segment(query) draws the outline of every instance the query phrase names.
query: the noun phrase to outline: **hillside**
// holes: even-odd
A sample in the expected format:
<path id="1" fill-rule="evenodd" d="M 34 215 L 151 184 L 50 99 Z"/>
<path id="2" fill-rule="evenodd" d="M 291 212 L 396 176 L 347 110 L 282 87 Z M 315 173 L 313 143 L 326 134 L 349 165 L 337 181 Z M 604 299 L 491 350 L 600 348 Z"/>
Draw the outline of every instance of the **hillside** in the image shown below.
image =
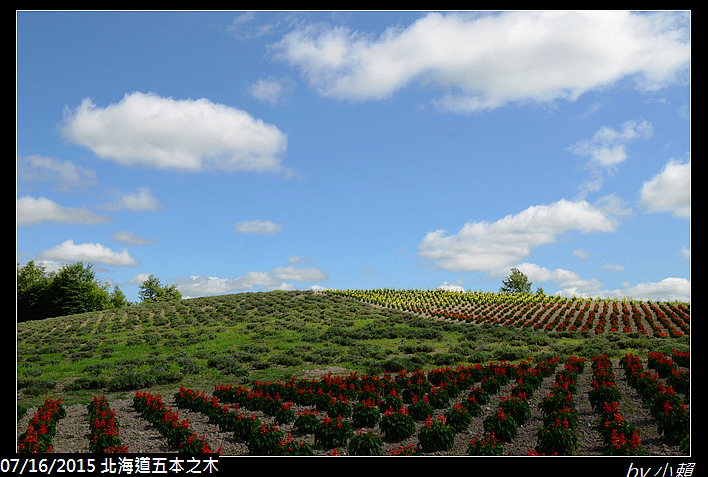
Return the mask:
<path id="1" fill-rule="evenodd" d="M 56 452 L 88 452 L 86 406 L 94 396 L 104 395 L 121 420 L 121 434 L 134 452 L 175 452 L 159 435 L 157 428 L 147 425 L 130 404 L 137 391 L 164 396 L 164 402 L 188 418 L 194 432 L 205 433 L 212 448 L 223 447 L 228 455 L 250 455 L 246 441 L 229 432 L 224 432 L 204 414 L 183 408 L 174 399 L 180 388 L 212 393 L 222 384 L 254 390 L 275 382 L 324 386 L 350 378 L 383 377 L 383 382 L 407 371 L 411 376 L 421 369 L 448 394 L 449 370 L 470 374 L 508 372 L 521 377 L 531 365 L 541 368 L 553 363 L 529 400 L 531 414 L 528 426 L 521 426 L 513 443 L 504 444 L 504 455 L 525 455 L 536 443 L 536 429 L 544 423 L 539 403 L 559 382 L 550 369 L 561 370 L 567 360 L 592 360 L 606 353 L 618 378 L 624 373 L 620 358 L 629 354 L 641 357 L 645 367 L 647 352 L 690 352 L 689 335 L 672 338 L 661 333 L 575 331 L 513 326 L 515 319 L 494 320 L 503 314 L 497 313 L 488 321 L 463 318 L 458 312 L 466 306 L 470 317 L 470 304 L 412 312 L 413 305 L 365 302 L 360 298 L 331 291 L 327 293 L 299 292 L 251 293 L 185 300 L 56 318 L 19 324 L 17 348 L 18 403 L 31 411 L 18 422 L 18 435 L 25 429 L 33 407 L 61 398 L 68 411 L 64 422 L 57 425 Z M 681 452 L 678 441 L 668 440 L 659 432 L 644 396 L 624 378 L 617 380 L 623 416 L 640 426 L 643 448 L 652 455 L 675 455 Z M 576 376 L 577 411 L 582 423 L 576 455 L 601 455 L 605 448 L 595 428 L 599 414 L 588 399 L 596 370 L 588 366 Z M 465 431 L 456 434 L 454 447 L 443 454 L 464 455 L 471 439 L 484 433 L 483 422 L 519 383 L 512 377 L 490 393 L 491 399 Z M 468 404 L 469 387 L 460 389 L 433 413 L 439 418 L 456 404 Z M 333 451 L 315 444 L 312 434 L 298 433 L 291 420 L 278 426 L 297 435 L 314 447 L 316 456 Z M 415 436 L 385 441 L 385 452 L 416 444 Z M 242 409 L 253 409 L 257 418 L 270 421 L 269 412 L 240 398 Z M 297 400 L 293 413 L 309 408 L 285 388 L 280 388 L 284 398 Z M 688 390 L 678 398 L 690 406 Z M 425 422 L 416 421 L 416 434 Z M 378 423 L 372 430 L 381 433 Z"/>
<path id="2" fill-rule="evenodd" d="M 651 350 L 689 349 L 689 336 L 673 338 L 622 332 L 597 334 L 593 331 L 535 331 L 513 326 L 501 326 L 498 319 L 512 314 L 478 312 L 478 316 L 492 316 L 498 320 L 469 327 L 469 320 L 450 318 L 455 309 L 468 305 L 454 304 L 426 315 L 407 312 L 404 305 L 383 306 L 333 293 L 300 292 L 248 293 L 191 299 L 88 313 L 18 324 L 17 359 L 18 399 L 21 404 L 37 405 L 47 395 L 63 394 L 65 400 L 85 400 L 95 392 L 119 392 L 162 384 L 185 385 L 220 382 L 243 382 L 280 379 L 331 366 L 373 374 L 402 369 L 430 369 L 440 366 L 571 354 L 588 357 L 600 351 L 619 357 L 627 350 L 641 354 Z M 446 299 L 459 299 L 459 293 L 435 294 Z M 568 306 L 580 308 L 579 302 Z"/>

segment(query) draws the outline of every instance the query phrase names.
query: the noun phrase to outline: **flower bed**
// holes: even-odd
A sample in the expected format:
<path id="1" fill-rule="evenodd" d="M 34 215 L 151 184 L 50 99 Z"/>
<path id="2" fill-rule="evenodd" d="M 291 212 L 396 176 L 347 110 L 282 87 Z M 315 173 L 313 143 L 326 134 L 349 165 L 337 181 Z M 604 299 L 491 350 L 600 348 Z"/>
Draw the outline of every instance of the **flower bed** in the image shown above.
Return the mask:
<path id="1" fill-rule="evenodd" d="M 119 437 L 119 424 L 116 418 L 115 410 L 111 409 L 108 404 L 104 395 L 99 400 L 95 395 L 92 402 L 87 406 L 90 431 L 90 436 L 89 451 L 95 453 L 126 453 L 130 450 L 124 445 Z"/>
<path id="2" fill-rule="evenodd" d="M 66 417 L 66 412 L 61 403 L 61 398 L 57 400 L 46 399 L 44 405 L 38 408 L 28 425 L 26 431 L 19 436 L 17 447 L 17 453 L 49 453 L 53 452 L 52 443 L 53 438 L 56 432 L 56 425 L 58 420 Z"/>
<path id="3" fill-rule="evenodd" d="M 148 392 L 144 392 L 136 391 L 133 401 L 133 406 L 139 414 L 153 425 L 157 427 L 160 433 L 167 439 L 168 445 L 177 448 L 179 453 L 212 453 L 204 435 L 200 438 L 191 430 L 187 419 L 179 421 L 178 413 L 173 411 L 162 402 L 162 398 L 159 394 L 155 396 Z"/>
<path id="4" fill-rule="evenodd" d="M 657 420 L 657 430 L 670 441 L 679 444 L 682 452 L 688 453 L 690 440 L 690 416 L 685 402 L 679 397 L 671 386 L 664 385 L 657 373 L 645 372 L 638 357 L 627 353 L 621 360 L 628 382 L 641 396 L 645 406 L 649 408 L 652 415 Z"/>

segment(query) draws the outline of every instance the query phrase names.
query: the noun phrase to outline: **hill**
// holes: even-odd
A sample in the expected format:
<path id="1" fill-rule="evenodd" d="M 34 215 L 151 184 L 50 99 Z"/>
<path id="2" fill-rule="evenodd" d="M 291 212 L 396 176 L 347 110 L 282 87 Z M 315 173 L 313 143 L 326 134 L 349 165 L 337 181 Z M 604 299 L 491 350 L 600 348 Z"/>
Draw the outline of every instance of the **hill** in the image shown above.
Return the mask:
<path id="1" fill-rule="evenodd" d="M 469 407 L 474 385 L 488 391 L 489 399 L 465 428 L 455 433 L 454 444 L 443 455 L 465 455 L 471 440 L 485 433 L 485 421 L 520 389 L 521 379 L 530 379 L 532 372 L 542 372 L 534 386 L 524 391 L 522 401 L 529 405 L 528 422 L 518 427 L 513 441 L 504 444 L 503 455 L 525 455 L 538 444 L 537 430 L 545 424 L 543 400 L 562 383 L 572 386 L 579 425 L 573 430 L 577 445 L 574 455 L 602 455 L 608 448 L 597 428 L 600 413 L 591 398 L 597 377 L 596 358 L 607 357 L 605 378 L 614 377 L 620 397 L 616 413 L 641 432 L 641 449 L 652 455 L 675 455 L 686 452 L 678 439 L 668 439 L 654 419 L 650 394 L 633 385 L 626 356 L 640 356 L 637 366 L 649 366 L 648 351 L 667 355 L 690 350 L 689 335 L 670 337 L 664 333 L 614 332 L 524 327 L 523 323 L 550 316 L 546 323 L 559 322 L 560 313 L 490 313 L 474 312 L 470 303 L 424 309 L 403 302 L 367 303 L 361 297 L 330 291 L 249 293 L 145 305 L 22 323 L 18 324 L 18 404 L 31 410 L 18 423 L 18 437 L 28 426 L 32 407 L 61 398 L 68 415 L 56 424 L 55 452 L 89 452 L 87 406 L 94 396 L 105 395 L 120 422 L 120 435 L 133 452 L 175 452 L 177 447 L 161 438 L 157 425 L 148 425 L 132 403 L 138 395 L 163 396 L 163 402 L 189 419 L 190 431 L 206 437 L 213 450 L 221 446 L 227 455 L 252 455 L 251 440 L 222 428 L 206 408 L 185 404 L 179 397 L 181 388 L 212 402 L 231 403 L 230 417 L 242 410 L 268 423 L 274 419 L 264 390 L 278 391 L 295 413 L 317 408 L 321 425 L 333 405 L 342 412 L 363 399 L 368 383 L 378 383 L 377 398 L 384 399 L 392 387 L 411 388 L 413 378 L 427 382 L 426 401 L 433 391 L 445 402 L 436 405 L 431 416 L 438 419 L 463 405 Z M 425 423 L 419 416 L 409 437 L 386 438 L 383 449 L 387 453 L 414 449 Z M 321 445 L 313 434 L 299 430 L 291 418 L 278 425 L 285 434 L 291 432 L 314 449 L 315 456 L 333 452 L 333 445 Z M 330 402 L 298 395 L 307 388 L 334 391 Z M 685 387 L 675 404 L 690 405 L 689 390 Z M 573 366 L 586 360 L 594 364 L 569 373 Z M 383 426 L 375 423 L 372 432 L 383 435 Z M 242 389 L 240 397 L 225 389 Z M 343 397 L 342 382 L 351 383 Z M 412 395 L 401 394 L 410 407 Z M 685 368 L 678 368 L 684 378 L 689 375 Z"/>
<path id="2" fill-rule="evenodd" d="M 506 321 L 516 315 L 531 319 L 530 311 L 509 312 L 477 310 L 476 316 L 492 319 L 471 323 L 456 312 L 471 304 L 455 303 L 424 312 L 412 306 L 392 303 L 375 303 L 354 293 L 295 291 L 245 293 L 142 305 L 20 323 L 17 328 L 17 360 L 18 402 L 35 406 L 44 396 L 61 394 L 67 402 L 87 399 L 97 392 L 119 392 L 165 384 L 190 386 L 226 382 L 248 383 L 257 380 L 276 380 L 333 366 L 370 374 L 407 369 L 432 369 L 439 366 L 572 355 L 589 357 L 599 352 L 606 352 L 618 358 L 626 351 L 645 353 L 650 350 L 689 350 L 689 336 L 672 337 L 635 332 L 598 333 L 594 330 L 547 330 L 510 326 Z M 577 300 L 561 303 L 578 314 L 589 302 Z M 460 300 L 462 293 L 434 293 L 443 300 Z M 496 305 L 508 305 L 512 301 L 506 300 Z"/>

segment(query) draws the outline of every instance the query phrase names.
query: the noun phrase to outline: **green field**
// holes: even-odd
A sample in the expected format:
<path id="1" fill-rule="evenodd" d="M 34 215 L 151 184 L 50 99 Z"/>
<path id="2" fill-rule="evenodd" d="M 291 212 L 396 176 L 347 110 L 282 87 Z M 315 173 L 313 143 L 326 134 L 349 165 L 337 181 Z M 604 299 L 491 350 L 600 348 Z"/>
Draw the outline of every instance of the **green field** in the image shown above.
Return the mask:
<path id="1" fill-rule="evenodd" d="M 367 303 L 353 295 L 333 292 L 292 291 L 246 293 L 189 299 L 157 304 L 147 304 L 21 323 L 17 324 L 17 392 L 18 406 L 37 407 L 47 398 L 62 398 L 64 404 L 87 403 L 95 395 L 128 396 L 136 389 L 174 389 L 180 386 L 211 389 L 218 383 L 243 384 L 317 374 L 331 368 L 368 374 L 418 369 L 428 370 L 444 366 L 572 355 L 590 357 L 602 352 L 617 358 L 628 352 L 644 355 L 647 351 L 690 351 L 690 337 L 687 333 L 680 336 L 619 332 L 537 330 L 495 322 L 480 322 L 410 311 L 408 306 Z"/>

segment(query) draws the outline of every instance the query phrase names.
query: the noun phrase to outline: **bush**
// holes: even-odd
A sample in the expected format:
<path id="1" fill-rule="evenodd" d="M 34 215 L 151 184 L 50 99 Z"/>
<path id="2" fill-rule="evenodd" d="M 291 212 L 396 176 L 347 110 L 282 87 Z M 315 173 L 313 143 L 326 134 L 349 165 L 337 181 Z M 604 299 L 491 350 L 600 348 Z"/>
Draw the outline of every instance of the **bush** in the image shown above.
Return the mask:
<path id="1" fill-rule="evenodd" d="M 462 432 L 468 428 L 472 421 L 472 416 L 461 403 L 458 403 L 443 414 L 449 426 L 453 428 L 456 433 Z"/>
<path id="2" fill-rule="evenodd" d="M 71 391 L 82 390 L 101 389 L 107 387 L 109 383 L 109 379 L 106 377 L 93 376 L 91 377 L 81 377 L 77 379 L 73 382 L 68 384 L 64 387 L 64 390 Z"/>
<path id="3" fill-rule="evenodd" d="M 327 448 L 344 446 L 351 437 L 353 433 L 351 426 L 348 422 L 340 417 L 331 420 L 328 416 L 325 416 L 320 426 L 314 432 L 315 443 Z"/>
<path id="4" fill-rule="evenodd" d="M 493 432 L 496 438 L 502 442 L 512 442 L 516 437 L 518 431 L 517 424 L 513 417 L 506 415 L 502 409 L 498 408 L 496 413 L 490 415 L 484 420 L 483 424 L 485 432 L 489 433 Z"/>
<path id="5" fill-rule="evenodd" d="M 478 456 L 501 456 L 503 452 L 503 447 L 496 438 L 494 432 L 488 432 L 484 437 L 471 440 L 467 450 L 467 455 Z"/>
<path id="6" fill-rule="evenodd" d="M 427 418 L 424 426 L 418 434 L 421 451 L 426 452 L 447 451 L 454 445 L 455 431 L 450 425 L 447 425 L 444 417 L 440 416 L 435 422 L 429 417 Z"/>
<path id="7" fill-rule="evenodd" d="M 355 405 L 352 414 L 352 420 L 355 426 L 362 428 L 372 428 L 377 424 L 380 419 L 380 413 L 378 408 L 372 400 L 366 400 Z"/>
<path id="8" fill-rule="evenodd" d="M 371 431 L 363 432 L 359 429 L 355 435 L 351 439 L 348 446 L 349 454 L 353 456 L 379 456 L 383 455 L 382 449 L 383 443 L 380 437 Z"/>
<path id="9" fill-rule="evenodd" d="M 289 367 L 293 366 L 297 366 L 301 364 L 303 360 L 297 356 L 282 354 L 278 354 L 271 357 L 270 360 L 271 364 Z"/>
<path id="10" fill-rule="evenodd" d="M 246 444 L 250 455 L 255 455 L 265 456 L 277 454 L 276 453 L 277 448 L 284 436 L 282 432 L 273 424 L 270 424 L 263 422 L 260 427 L 256 426 L 249 433 Z"/>
<path id="11" fill-rule="evenodd" d="M 405 439 L 414 435 L 415 431 L 415 422 L 408 412 L 407 408 L 402 406 L 397 410 L 390 408 L 386 411 L 380 421 L 379 425 L 384 434 L 387 439 L 396 440 Z"/>

